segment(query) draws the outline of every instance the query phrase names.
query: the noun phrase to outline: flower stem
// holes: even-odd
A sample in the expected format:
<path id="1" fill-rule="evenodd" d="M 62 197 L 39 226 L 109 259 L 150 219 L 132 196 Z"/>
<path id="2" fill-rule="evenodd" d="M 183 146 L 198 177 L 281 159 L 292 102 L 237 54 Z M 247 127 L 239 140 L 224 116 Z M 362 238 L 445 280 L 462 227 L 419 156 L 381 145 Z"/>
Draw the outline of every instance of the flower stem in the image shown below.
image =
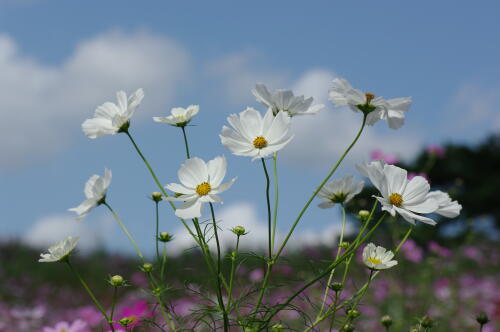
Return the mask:
<path id="1" fill-rule="evenodd" d="M 156 223 L 155 242 L 156 246 L 157 262 L 161 261 L 160 260 L 159 245 L 159 212 L 158 201 L 155 201 L 155 211 Z"/>
<path id="2" fill-rule="evenodd" d="M 183 135 L 185 146 L 187 159 L 190 159 L 190 155 L 188 142 L 186 133 L 185 128 L 185 126 L 183 126 L 181 127 L 183 134 Z"/>
<path id="3" fill-rule="evenodd" d="M 270 196 L 270 179 L 264 158 L 261 158 L 262 163 L 264 172 L 266 179 L 266 201 L 267 205 L 268 221 L 268 254 L 270 260 L 272 257 L 272 224 Z"/>
<path id="4" fill-rule="evenodd" d="M 83 279 L 76 269 L 74 268 L 69 259 L 66 259 L 65 263 L 66 262 L 70 269 L 74 274 L 90 297 L 99 311 L 100 311 L 109 325 L 112 331 L 114 332 L 115 330 L 111 321 L 104 309 L 93 293 L 90 289 L 86 282 Z"/>
<path id="5" fill-rule="evenodd" d="M 228 300 L 228 306 L 229 310 L 230 310 L 232 299 L 232 294 L 234 278 L 238 255 L 239 247 L 240 236 L 238 235 L 237 234 L 236 247 L 234 253 L 231 257 L 232 262 L 231 265 L 230 279 L 229 283 Z"/>
<path id="6" fill-rule="evenodd" d="M 110 314 L 109 319 L 112 323 L 113 319 L 114 313 L 117 300 L 118 287 L 114 286 L 112 301 L 112 305 Z"/>
<path id="7" fill-rule="evenodd" d="M 340 253 L 341 249 L 341 245 L 343 241 L 344 234 L 346 221 L 346 213 L 345 208 L 342 204 L 341 206 L 342 216 L 342 221 L 341 232 L 338 244 L 338 249 L 335 258 L 336 261 Z M 322 304 L 316 318 L 319 318 L 323 312 L 325 306 L 329 291 L 329 287 L 332 281 L 335 270 L 335 267 L 331 272 L 325 288 Z"/>
<path id="8" fill-rule="evenodd" d="M 339 159 L 327 176 L 316 189 L 313 194 L 302 209 L 293 224 L 290 230 L 284 240 L 282 244 L 275 257 L 276 260 L 280 255 L 287 243 L 298 223 L 306 211 L 313 200 L 326 183 L 331 177 L 340 165 L 346 156 L 352 148 L 356 143 L 361 135 L 366 123 L 367 116 L 364 114 L 362 124 L 356 136 L 352 142 L 344 152 Z"/>
<path id="9" fill-rule="evenodd" d="M 160 272 L 160 280 L 164 281 L 163 280 L 164 274 L 166 266 L 167 258 L 166 242 L 163 247 L 163 257 Z"/>
<path id="10" fill-rule="evenodd" d="M 217 294 L 219 305 L 222 311 L 224 323 L 224 331 L 227 332 L 229 331 L 229 322 L 227 312 L 223 300 L 222 296 L 221 273 L 221 250 L 220 245 L 217 228 L 218 228 L 216 221 L 213 205 L 212 203 L 209 203 L 212 218 L 215 240 L 216 238 L 217 254 Z"/>
<path id="11" fill-rule="evenodd" d="M 106 201 L 102 204 L 105 205 L 110 211 L 113 215 L 115 219 L 119 224 L 122 229 L 129 239 L 134 247 L 136 251 L 143 263 L 144 263 L 145 260 L 143 255 L 134 239 L 126 227 L 117 214 Z"/>
<path id="12" fill-rule="evenodd" d="M 273 215 L 273 222 L 271 247 L 273 251 L 274 249 L 276 232 L 277 228 L 277 217 L 279 201 L 279 190 L 278 183 L 277 162 L 277 153 L 275 152 L 273 156 L 273 173 L 274 179 L 273 179 L 275 186 L 275 197 Z"/>

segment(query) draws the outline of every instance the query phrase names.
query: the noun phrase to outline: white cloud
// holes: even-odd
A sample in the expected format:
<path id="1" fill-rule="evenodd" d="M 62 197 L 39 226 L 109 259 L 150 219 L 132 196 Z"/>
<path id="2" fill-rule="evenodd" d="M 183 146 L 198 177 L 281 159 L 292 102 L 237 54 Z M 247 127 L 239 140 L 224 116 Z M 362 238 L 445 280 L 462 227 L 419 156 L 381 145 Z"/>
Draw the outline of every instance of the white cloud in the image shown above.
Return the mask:
<path id="1" fill-rule="evenodd" d="M 1 115 L 0 130 L 4 139 L 0 140 L 1 170 L 12 169 L 38 159 L 47 158 L 64 148 L 70 138 L 81 133 L 80 126 L 84 119 L 92 116 L 96 106 L 106 101 L 115 99 L 115 91 L 122 89 L 133 92 L 139 87 L 144 87 L 146 98 L 136 114 L 138 118 L 162 111 L 175 94 L 190 68 L 188 54 L 179 44 L 167 38 L 153 35 L 143 32 L 129 34 L 115 31 L 102 34 L 80 43 L 72 54 L 61 64 L 54 66 L 44 64 L 20 52 L 14 40 L 6 35 L 0 35 L 0 88 L 2 94 L 0 101 L 0 111 Z"/>
<path id="2" fill-rule="evenodd" d="M 215 79 L 219 80 L 221 86 L 217 86 L 217 93 L 222 95 L 225 100 L 234 103 L 238 103 L 251 101 L 255 99 L 250 90 L 255 87 L 255 84 L 260 82 L 271 85 L 278 86 L 283 85 L 286 81 L 287 74 L 267 68 L 261 67 L 256 63 L 259 57 L 257 53 L 251 51 L 231 54 L 220 58 L 206 65 L 206 72 L 212 80 Z"/>
<path id="3" fill-rule="evenodd" d="M 335 76 L 333 72 L 322 69 L 307 71 L 292 85 L 295 94 L 303 94 L 307 97 L 313 96 L 316 103 L 322 103 L 326 105 L 326 109 L 322 110 L 318 115 L 310 116 L 294 117 L 292 125 L 296 138 L 285 148 L 282 154 L 285 159 L 296 164 L 320 167 L 330 166 L 334 162 L 353 140 L 361 124 L 362 117 L 361 113 L 355 113 L 348 109 L 342 109 L 334 108 L 328 100 L 328 91 Z M 348 157 L 348 163 L 356 163 L 368 159 L 370 151 L 377 148 L 385 152 L 394 154 L 402 158 L 413 157 L 420 147 L 421 137 L 417 134 L 406 129 L 393 130 L 388 128 L 385 122 L 381 121 L 373 127 L 366 127 L 360 139 L 353 149 Z"/>
<path id="4" fill-rule="evenodd" d="M 24 234 L 21 239 L 24 244 L 39 249 L 46 248 L 64 239 L 69 235 L 80 237 L 78 249 L 84 251 L 90 251 L 104 245 L 106 237 L 111 236 L 114 229 L 114 224 L 112 219 L 105 219 L 95 222 L 88 221 L 82 222 L 76 221 L 74 217 L 70 217 L 65 215 L 52 215 L 37 220 Z"/>
<path id="5" fill-rule="evenodd" d="M 461 86 L 452 98 L 445 115 L 444 123 L 446 123 L 445 132 L 450 136 L 456 137 L 457 132 L 466 132 L 468 137 L 482 138 L 487 131 L 500 131 L 500 114 L 498 104 L 498 100 L 500 100 L 500 86 L 486 88 L 482 87 L 477 84 L 469 83 Z"/>
<path id="6" fill-rule="evenodd" d="M 235 235 L 229 230 L 234 227 L 240 225 L 244 227 L 249 234 L 241 238 L 240 243 L 240 248 L 254 251 L 266 249 L 268 241 L 267 222 L 260 218 L 258 210 L 254 205 L 248 202 L 236 202 L 222 208 L 217 212 L 216 216 L 219 227 L 219 239 L 223 250 L 235 247 Z M 296 249 L 306 246 L 316 246 L 320 245 L 331 246 L 335 244 L 338 239 L 340 232 L 340 223 L 330 225 L 326 229 L 318 230 L 319 231 L 298 227 L 292 237 L 293 241 L 288 241 L 287 248 Z M 174 234 L 174 240 L 168 248 L 170 254 L 177 255 L 183 251 L 197 246 L 191 236 L 184 227 L 180 227 Z M 276 236 L 279 245 L 284 238 L 283 232 L 278 232 Z M 346 229 L 346 234 L 350 234 L 352 231 L 351 225 L 347 224 Z M 215 241 L 213 238 L 210 242 L 211 249 L 216 250 Z"/>

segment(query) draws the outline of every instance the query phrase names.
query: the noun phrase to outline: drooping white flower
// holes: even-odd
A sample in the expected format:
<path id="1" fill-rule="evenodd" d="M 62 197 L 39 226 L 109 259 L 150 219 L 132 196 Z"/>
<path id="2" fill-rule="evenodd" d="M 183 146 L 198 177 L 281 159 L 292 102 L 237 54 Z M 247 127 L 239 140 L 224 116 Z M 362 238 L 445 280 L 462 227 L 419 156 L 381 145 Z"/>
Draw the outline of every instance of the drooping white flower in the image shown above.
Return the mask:
<path id="1" fill-rule="evenodd" d="M 168 184 L 166 188 L 181 195 L 177 197 L 166 197 L 167 200 L 184 202 L 184 204 L 176 209 L 175 213 L 178 217 L 186 219 L 202 217 L 202 205 L 207 202 L 218 203 L 222 203 L 222 199 L 216 195 L 229 189 L 236 179 L 235 178 L 223 184 L 222 182 L 225 176 L 227 167 L 227 162 L 224 156 L 219 156 L 206 163 L 201 158 L 191 158 L 186 160 L 182 165 L 178 172 L 178 176 L 181 184 L 173 183 Z"/>
<path id="2" fill-rule="evenodd" d="M 456 201 L 452 201 L 451 197 L 446 193 L 438 190 L 427 193 L 427 197 L 435 200 L 438 204 L 438 209 L 433 212 L 448 218 L 453 218 L 457 217 L 460 213 L 462 206 Z"/>
<path id="3" fill-rule="evenodd" d="M 78 220 L 84 219 L 91 210 L 97 206 L 103 203 L 106 196 L 107 190 L 110 184 L 112 176 L 112 172 L 106 168 L 104 172 L 104 177 L 97 175 L 92 175 L 86 183 L 84 189 L 84 193 L 87 199 L 81 203 L 78 207 L 67 209 L 70 211 L 75 212 L 78 216 Z"/>
<path id="4" fill-rule="evenodd" d="M 280 89 L 273 92 L 270 92 L 264 84 L 256 84 L 256 88 L 251 90 L 258 101 L 272 110 L 274 115 L 281 111 L 286 112 L 292 117 L 298 115 L 315 114 L 325 107 L 324 105 L 320 104 L 312 106 L 313 98 L 311 97 L 305 99 L 303 95 L 295 96 L 291 90 Z"/>
<path id="5" fill-rule="evenodd" d="M 372 243 L 370 243 L 364 247 L 362 255 L 364 264 L 369 268 L 373 270 L 380 270 L 387 269 L 396 265 L 397 265 L 397 261 L 392 259 L 394 256 L 393 252 L 387 250 L 381 246 L 377 246 Z"/>
<path id="6" fill-rule="evenodd" d="M 364 181 L 353 183 L 354 177 L 353 175 L 349 175 L 342 178 L 333 180 L 324 185 L 318 194 L 319 197 L 326 200 L 317 206 L 324 209 L 332 207 L 337 203 L 346 203 L 352 199 L 356 195 L 360 193 L 364 185 Z"/>
<path id="7" fill-rule="evenodd" d="M 139 89 L 128 97 L 124 91 L 117 91 L 117 104 L 111 102 L 107 102 L 99 106 L 95 111 L 94 118 L 85 120 L 82 125 L 82 129 L 86 136 L 93 139 L 109 134 L 113 135 L 128 129 L 129 121 L 135 110 L 141 102 L 144 96 L 143 89 Z"/>
<path id="8" fill-rule="evenodd" d="M 367 114 L 366 125 L 373 125 L 379 120 L 387 120 L 389 127 L 393 129 L 398 129 L 404 124 L 404 114 L 411 106 L 411 97 L 390 99 L 386 100 L 382 97 L 376 97 L 371 93 L 364 93 L 358 89 L 354 89 L 347 80 L 340 78 L 333 79 L 333 86 L 330 90 L 329 95 L 329 99 L 337 106 L 347 106 L 356 112 L 360 111 Z"/>
<path id="9" fill-rule="evenodd" d="M 182 127 L 186 126 L 191 120 L 199 111 L 199 105 L 190 105 L 186 108 L 176 107 L 171 109 L 171 115 L 164 117 L 153 117 L 155 122 L 160 122 L 169 124 L 173 126 Z"/>
<path id="10" fill-rule="evenodd" d="M 275 117 L 271 109 L 268 110 L 263 118 L 259 112 L 252 108 L 248 108 L 238 115 L 232 114 L 226 119 L 233 128 L 223 126 L 220 136 L 222 144 L 235 155 L 253 157 L 253 159 L 266 157 L 280 150 L 288 144 L 294 136 L 289 135 L 291 119 L 286 112 L 279 112 Z"/>
<path id="11" fill-rule="evenodd" d="M 433 213 L 438 209 L 438 204 L 435 199 L 428 197 L 430 186 L 427 180 L 420 176 L 416 176 L 409 181 L 407 177 L 407 171 L 394 165 L 382 165 L 382 163 L 373 162 L 367 165 L 357 167 L 364 174 L 368 176 L 373 184 L 379 191 L 383 197 L 374 196 L 382 205 L 382 210 L 388 211 L 393 216 L 399 214 L 407 221 L 415 225 L 415 219 L 435 226 L 435 221 L 427 217 L 420 215 L 420 213 L 426 214 Z"/>
<path id="12" fill-rule="evenodd" d="M 69 257 L 72 252 L 76 246 L 79 239 L 79 237 L 68 236 L 65 240 L 63 240 L 48 248 L 48 253 L 41 253 L 40 256 L 39 262 L 56 262 L 64 260 Z"/>

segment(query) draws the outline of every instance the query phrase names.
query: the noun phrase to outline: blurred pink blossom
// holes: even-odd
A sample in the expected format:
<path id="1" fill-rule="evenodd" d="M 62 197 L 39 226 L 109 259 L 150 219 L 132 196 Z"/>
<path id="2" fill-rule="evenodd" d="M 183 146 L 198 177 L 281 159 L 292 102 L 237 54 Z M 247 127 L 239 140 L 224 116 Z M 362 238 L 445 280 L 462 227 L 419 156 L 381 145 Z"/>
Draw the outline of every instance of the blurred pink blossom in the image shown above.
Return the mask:
<path id="1" fill-rule="evenodd" d="M 417 173 L 412 172 L 408 173 L 408 180 L 410 180 L 417 176 L 420 176 L 424 178 L 428 181 L 429 181 L 428 175 L 425 173 Z"/>
<path id="2" fill-rule="evenodd" d="M 371 160 L 380 160 L 384 161 L 388 164 L 396 164 L 400 161 L 399 160 L 395 155 L 384 153 L 382 150 L 378 149 L 373 149 L 370 156 L 371 158 Z"/>
<path id="3" fill-rule="evenodd" d="M 429 145 L 426 150 L 429 154 L 433 154 L 440 158 L 443 158 L 445 155 L 445 150 L 442 146 L 438 145 Z"/>
<path id="4" fill-rule="evenodd" d="M 428 245 L 429 250 L 440 256 L 444 258 L 448 258 L 452 256 L 452 252 L 451 250 L 440 245 L 436 242 L 435 241 L 431 241 Z"/>
<path id="5" fill-rule="evenodd" d="M 101 313 L 94 307 L 89 305 L 90 306 L 85 306 L 77 309 L 76 314 L 76 316 L 86 322 L 89 326 L 90 327 L 97 327 L 99 324 L 103 319 L 103 317 Z"/>
<path id="6" fill-rule="evenodd" d="M 256 268 L 250 272 L 249 277 L 252 282 L 258 282 L 262 280 L 264 276 L 264 272 L 262 268 Z"/>
<path id="7" fill-rule="evenodd" d="M 78 319 L 73 322 L 74 323 L 69 324 L 69 323 L 64 321 L 60 322 L 59 322 L 53 327 L 45 327 L 43 328 L 43 332 L 90 332 L 90 331 L 87 326 L 87 324 L 83 321 Z"/>
<path id="8" fill-rule="evenodd" d="M 423 257 L 423 252 L 422 248 L 419 247 L 413 239 L 408 239 L 401 248 L 401 251 L 405 257 L 405 258 L 414 263 L 418 263 L 422 261 Z"/>
<path id="9" fill-rule="evenodd" d="M 479 263 L 483 261 L 484 257 L 482 252 L 477 248 L 472 246 L 468 246 L 464 248 L 463 253 L 464 256 Z"/>
<path id="10" fill-rule="evenodd" d="M 151 311 L 147 302 L 143 300 L 139 300 L 129 306 L 123 307 L 119 315 L 117 316 L 117 320 L 124 318 L 132 318 L 135 320 L 127 327 L 133 327 L 141 324 L 142 320 L 146 318 L 150 318 L 153 317 L 153 312 Z M 114 326 L 119 328 L 121 326 L 115 322 Z"/>

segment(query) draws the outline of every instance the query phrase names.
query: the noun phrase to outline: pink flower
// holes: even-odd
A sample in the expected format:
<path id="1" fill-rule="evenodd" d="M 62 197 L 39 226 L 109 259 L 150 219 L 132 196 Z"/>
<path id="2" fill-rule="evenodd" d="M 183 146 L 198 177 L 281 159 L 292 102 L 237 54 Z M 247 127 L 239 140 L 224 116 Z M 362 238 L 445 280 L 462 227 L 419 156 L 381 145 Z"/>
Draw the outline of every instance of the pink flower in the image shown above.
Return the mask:
<path id="1" fill-rule="evenodd" d="M 390 154 L 387 154 L 382 151 L 378 149 L 376 149 L 372 151 L 370 156 L 371 158 L 371 160 L 380 160 L 384 161 L 388 164 L 396 164 L 399 162 L 398 158 L 394 155 Z"/>
<path id="2" fill-rule="evenodd" d="M 452 251 L 447 248 L 440 246 L 437 242 L 433 241 L 431 241 L 428 246 L 429 250 L 444 258 L 448 258 L 452 256 Z"/>
<path id="3" fill-rule="evenodd" d="M 262 280 L 264 275 L 264 272 L 262 268 L 256 268 L 250 272 L 249 277 L 252 282 L 258 282 Z"/>
<path id="4" fill-rule="evenodd" d="M 133 305 L 125 307 L 121 310 L 120 315 L 118 315 L 116 321 L 125 318 L 130 318 L 134 321 L 127 327 L 133 327 L 141 324 L 142 320 L 146 318 L 149 318 L 153 317 L 153 312 L 149 308 L 148 302 L 141 300 L 134 303 Z M 118 328 L 122 326 L 118 323 L 114 323 L 114 326 Z"/>
<path id="5" fill-rule="evenodd" d="M 97 327 L 102 320 L 103 320 L 103 316 L 102 315 L 95 307 L 91 306 L 86 306 L 79 308 L 76 312 L 76 316 L 86 322 L 89 326 L 90 327 Z"/>
<path id="6" fill-rule="evenodd" d="M 424 178 L 428 181 L 430 181 L 427 174 L 425 173 L 417 173 L 412 172 L 408 173 L 408 177 L 407 175 L 408 180 L 410 180 L 417 176 L 420 176 Z"/>
<path id="7" fill-rule="evenodd" d="M 438 145 L 429 145 L 426 150 L 427 150 L 428 153 L 436 156 L 440 158 L 443 158 L 445 155 L 445 150 L 442 146 Z"/>
<path id="8" fill-rule="evenodd" d="M 43 332 L 90 332 L 90 331 L 87 326 L 87 325 L 84 321 L 77 319 L 79 320 L 75 320 L 72 324 L 70 324 L 64 321 L 60 322 L 55 325 L 55 327 L 45 327 L 43 328 Z"/>
<path id="9" fill-rule="evenodd" d="M 463 251 L 464 256 L 472 260 L 479 262 L 479 263 L 482 262 L 484 257 L 482 252 L 477 248 L 472 246 L 467 246 Z"/>
<path id="10" fill-rule="evenodd" d="M 414 263 L 418 263 L 422 261 L 423 257 L 423 250 L 417 245 L 413 239 L 408 239 L 401 248 L 402 253 L 404 254 L 405 258 Z"/>

